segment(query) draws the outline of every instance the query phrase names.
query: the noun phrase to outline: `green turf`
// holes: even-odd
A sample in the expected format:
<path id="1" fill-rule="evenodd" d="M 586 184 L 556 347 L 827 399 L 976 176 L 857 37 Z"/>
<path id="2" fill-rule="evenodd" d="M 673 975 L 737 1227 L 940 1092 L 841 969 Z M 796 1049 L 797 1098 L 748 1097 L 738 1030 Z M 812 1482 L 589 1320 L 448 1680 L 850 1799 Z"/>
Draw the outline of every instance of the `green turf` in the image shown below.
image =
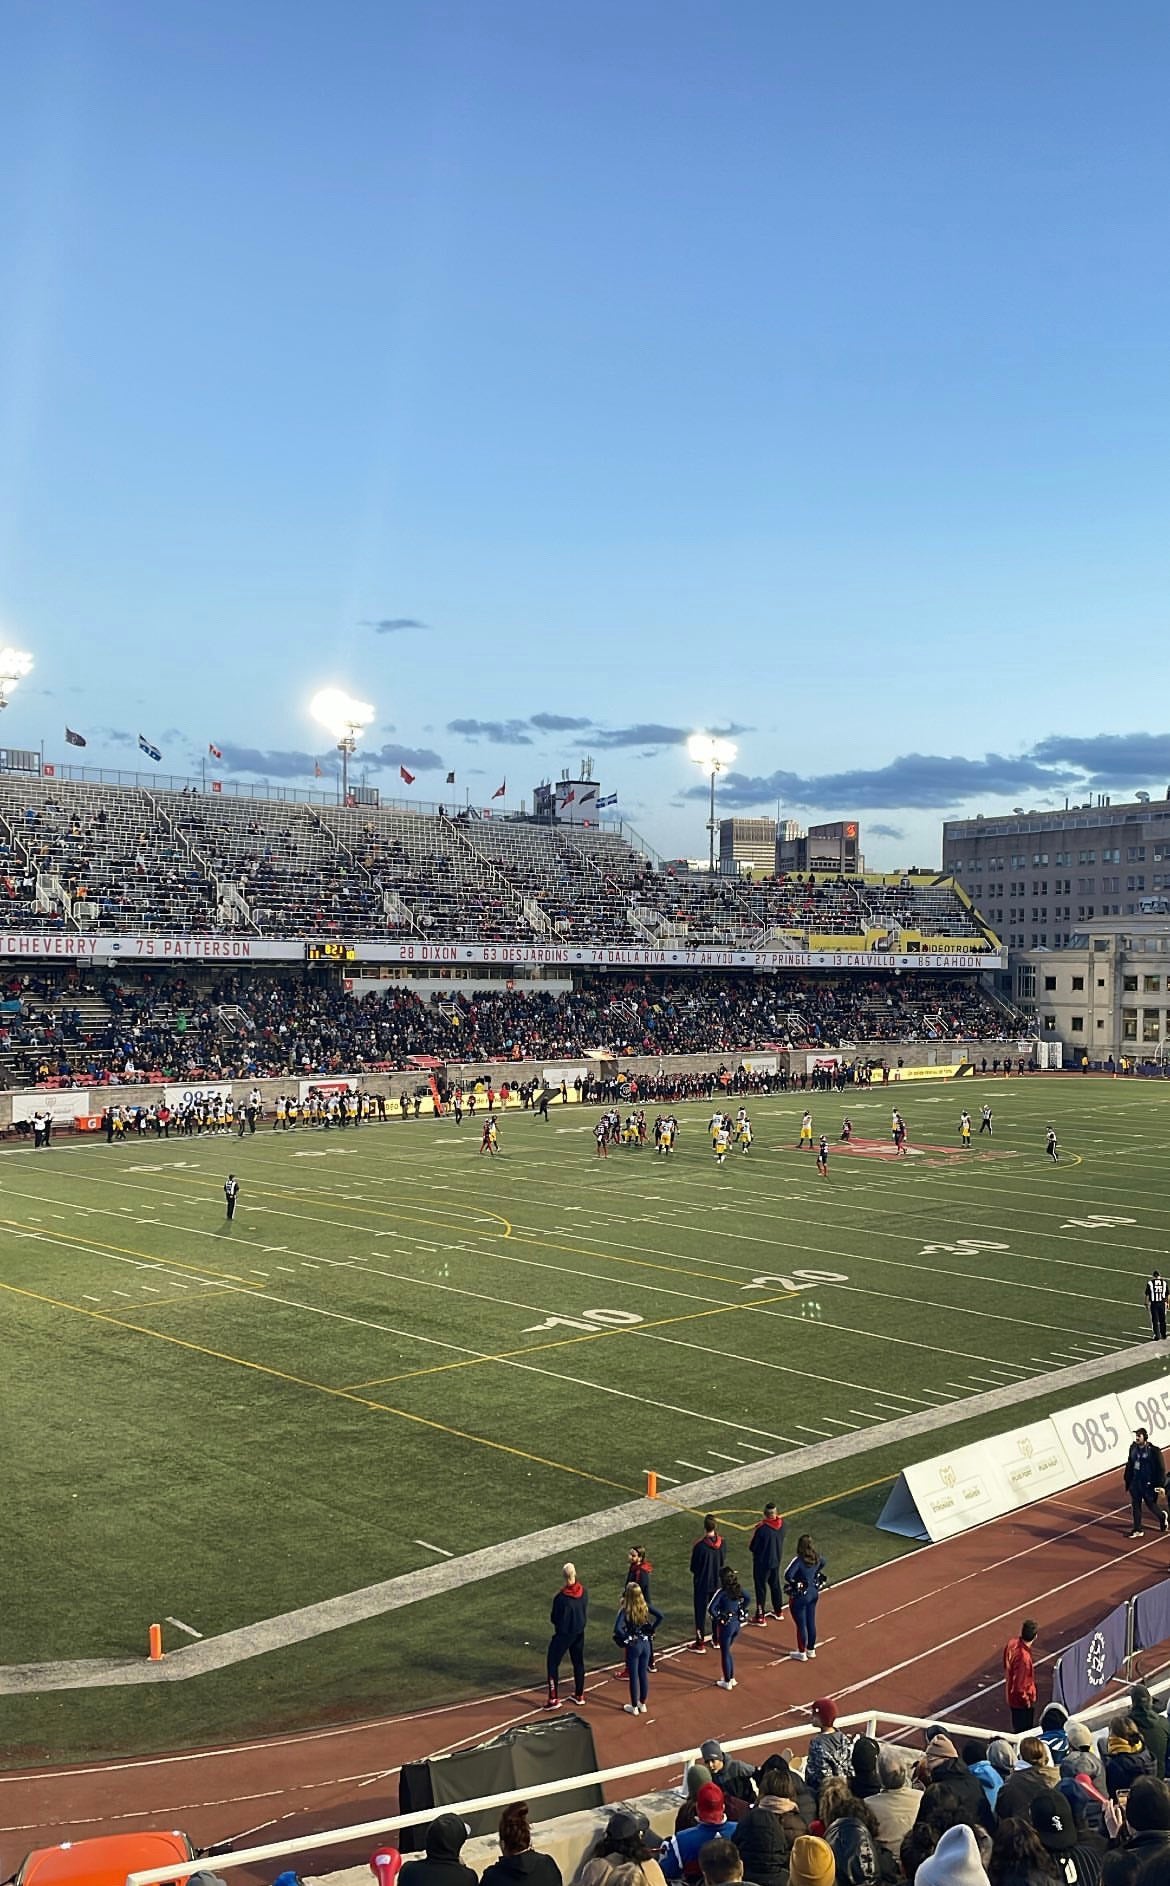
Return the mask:
<path id="1" fill-rule="evenodd" d="M 173 1615 L 208 1635 L 428 1564 L 468 1550 L 610 1505 L 642 1490 L 647 1467 L 681 1481 L 856 1428 L 848 1458 L 815 1476 L 793 1469 L 766 1487 L 788 1510 L 811 1501 L 837 1576 L 909 1548 L 872 1527 L 891 1474 L 938 1449 L 931 1436 L 878 1453 L 866 1431 L 896 1413 L 970 1398 L 1012 1374 L 1038 1379 L 1030 1414 L 1045 1408 L 1043 1374 L 1147 1333 L 1140 1290 L 1170 1221 L 1162 1174 L 1170 1097 L 1151 1085 L 1067 1081 L 906 1085 L 897 1096 L 921 1156 L 903 1161 L 834 1153 L 827 1185 L 794 1147 L 802 1097 L 758 1101 L 752 1154 L 713 1166 L 702 1107 L 683 1108 L 680 1150 L 666 1163 L 649 1148 L 595 1159 L 587 1114 L 505 1118 L 498 1160 L 481 1159 L 474 1125 L 421 1121 L 338 1132 L 23 1151 L 0 1159 L 3 1302 L 9 1362 L 0 1385 L 9 1514 L 2 1661 L 138 1653 L 149 1621 Z M 552 1568 L 540 1565 L 389 1617 L 174 1688 L 9 1700 L 2 1740 L 10 1760 L 167 1745 L 389 1707 L 403 1694 L 443 1700 L 538 1673 Z M 653 1528 L 657 1602 L 685 1620 L 687 1514 Z M 996 1139 L 958 1153 L 957 1113 L 989 1096 L 996 1111 Z M 848 1095 L 856 1132 L 885 1143 L 891 1094 Z M 595 1587 L 616 1593 L 621 1541 L 578 1556 Z M 231 1166 L 244 1185 L 237 1223 L 225 1227 L 219 1186 Z M 818 1095 L 813 1116 L 835 1141 L 843 1103 Z M 1055 1121 L 1067 1162 L 1044 1159 L 1043 1127 Z M 1005 1425 L 996 1415 L 946 1432 L 949 1442 Z M 591 1310 L 642 1319 L 619 1329 L 590 1323 Z M 726 1522 L 747 1528 L 755 1499 L 743 1495 Z M 1102 1228 L 1072 1223 L 1093 1214 L 1134 1221 Z"/>

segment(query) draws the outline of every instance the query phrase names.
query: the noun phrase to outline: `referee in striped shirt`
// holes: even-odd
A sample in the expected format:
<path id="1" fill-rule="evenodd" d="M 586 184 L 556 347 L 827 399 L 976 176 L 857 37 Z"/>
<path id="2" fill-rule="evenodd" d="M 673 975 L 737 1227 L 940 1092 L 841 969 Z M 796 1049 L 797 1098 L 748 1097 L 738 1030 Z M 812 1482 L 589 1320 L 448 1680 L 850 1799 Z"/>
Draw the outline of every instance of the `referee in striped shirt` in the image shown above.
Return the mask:
<path id="1" fill-rule="evenodd" d="M 1145 1297 L 1151 1321 L 1153 1340 L 1165 1341 L 1167 1337 L 1167 1281 L 1154 1269 L 1145 1287 Z"/>

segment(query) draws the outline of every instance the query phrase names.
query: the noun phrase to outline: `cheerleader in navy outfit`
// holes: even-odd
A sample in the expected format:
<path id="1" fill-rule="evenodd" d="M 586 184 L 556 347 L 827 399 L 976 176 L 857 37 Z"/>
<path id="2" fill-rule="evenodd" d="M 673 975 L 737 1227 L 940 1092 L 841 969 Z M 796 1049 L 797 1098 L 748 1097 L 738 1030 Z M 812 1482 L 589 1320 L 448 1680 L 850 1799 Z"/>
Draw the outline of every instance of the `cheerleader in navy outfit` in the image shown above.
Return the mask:
<path id="1" fill-rule="evenodd" d="M 636 1582 L 631 1581 L 626 1586 L 614 1626 L 614 1642 L 623 1650 L 631 1700 L 623 1706 L 625 1713 L 647 1714 L 648 1680 L 654 1626 L 642 1590 Z"/>
<path id="2" fill-rule="evenodd" d="M 817 1637 L 816 1614 L 819 1595 L 829 1584 L 825 1561 L 816 1549 L 810 1534 L 799 1537 L 796 1555 L 790 1562 L 784 1574 L 784 1583 L 797 1633 L 797 1648 L 791 1655 L 796 1660 L 815 1659 Z"/>
<path id="3" fill-rule="evenodd" d="M 716 1686 L 728 1690 L 737 1686 L 734 1671 L 733 1649 L 735 1640 L 748 1614 L 749 1607 L 736 1573 L 730 1566 L 723 1566 L 720 1572 L 719 1587 L 707 1607 L 713 1626 L 713 1638 L 721 1654 L 722 1675 Z"/>

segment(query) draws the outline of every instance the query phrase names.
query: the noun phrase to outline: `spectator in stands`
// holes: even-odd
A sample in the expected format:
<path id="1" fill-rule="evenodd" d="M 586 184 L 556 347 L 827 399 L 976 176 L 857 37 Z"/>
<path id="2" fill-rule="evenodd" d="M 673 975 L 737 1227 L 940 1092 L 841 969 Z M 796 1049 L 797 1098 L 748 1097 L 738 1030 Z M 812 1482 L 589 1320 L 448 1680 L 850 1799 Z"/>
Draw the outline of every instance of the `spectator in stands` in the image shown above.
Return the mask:
<path id="1" fill-rule="evenodd" d="M 834 1886 L 836 1879 L 836 1861 L 832 1850 L 824 1840 L 814 1835 L 801 1835 L 794 1843 L 789 1864 L 789 1886 Z"/>
<path id="2" fill-rule="evenodd" d="M 1055 1863 L 1048 1854 L 1028 1818 L 1009 1816 L 999 1823 L 993 1838 L 991 1857 L 987 1869 L 990 1886 L 1045 1886 L 1060 1878 Z"/>
<path id="3" fill-rule="evenodd" d="M 853 1746 L 851 1762 L 851 1778 L 853 1795 L 861 1799 L 868 1799 L 879 1794 L 882 1786 L 878 1770 L 880 1751 L 877 1741 L 869 1736 L 863 1735 L 858 1737 Z"/>
<path id="4" fill-rule="evenodd" d="M 1142 1861 L 1139 1854 L 1129 1847 L 1114 1847 L 1105 1854 L 1102 1865 L 1102 1886 L 1135 1886 Z"/>
<path id="5" fill-rule="evenodd" d="M 959 1757 L 956 1747 L 948 1736 L 936 1735 L 929 1742 L 923 1756 L 922 1766 L 926 1782 L 923 1811 L 929 1813 L 932 1805 L 932 1791 L 945 1788 L 953 1795 L 964 1820 L 973 1827 L 982 1826 L 990 1832 L 994 1823 L 982 1783 Z"/>
<path id="6" fill-rule="evenodd" d="M 920 1862 L 913 1877 L 916 1886 L 988 1886 L 989 1875 L 983 1864 L 975 1834 L 969 1825 L 961 1823 L 942 1832 L 932 1853 Z M 992 1875 L 993 1886 L 999 1886 Z"/>
<path id="7" fill-rule="evenodd" d="M 1005 1781 L 997 1797 L 995 1815 L 1000 1820 L 1016 1817 L 1028 1818 L 1032 1800 L 1047 1793 L 1058 1784 L 1059 1776 L 1050 1759 L 1047 1746 L 1039 1736 L 1029 1736 L 1021 1739 L 1018 1752 L 1021 1765 Z"/>
<path id="8" fill-rule="evenodd" d="M 976 1741 L 965 1742 L 962 1751 L 962 1758 L 981 1782 L 990 1807 L 994 1809 L 1003 1782 L 1015 1769 L 1015 1756 L 1011 1744 L 1003 1738 L 994 1738 L 985 1748 Z"/>
<path id="9" fill-rule="evenodd" d="M 1041 1716 L 1040 1733 L 1049 1749 L 1052 1761 L 1058 1769 L 1068 1750 L 1067 1728 L 1068 1712 L 1061 1704 L 1053 1702 L 1046 1707 Z"/>
<path id="10" fill-rule="evenodd" d="M 762 1777 L 770 1769 L 777 1770 L 787 1781 L 786 1793 L 795 1803 L 800 1816 L 809 1827 L 818 1816 L 818 1802 L 804 1776 L 796 1769 L 792 1767 L 787 1757 L 779 1752 L 772 1752 L 765 1757 L 755 1777 L 757 1789 L 762 1783 Z M 774 1778 L 771 1785 L 775 1788 L 778 1784 Z"/>
<path id="11" fill-rule="evenodd" d="M 1132 1789 L 1138 1778 L 1152 1776 L 1154 1772 L 1154 1762 L 1132 1717 L 1128 1715 L 1120 1715 L 1111 1721 L 1107 1738 L 1105 1767 L 1107 1791 L 1114 1799 L 1121 1790 Z M 1021 1755 L 1025 1750 L 1021 1744 Z"/>
<path id="12" fill-rule="evenodd" d="M 505 1808 L 501 1814 L 498 1830 L 501 1858 L 486 1868 L 481 1877 L 480 1886 L 563 1886 L 560 1870 L 553 1858 L 533 1848 L 529 1820 L 529 1811 L 526 1803 L 516 1803 Z"/>
<path id="13" fill-rule="evenodd" d="M 684 1880 L 697 1883 L 701 1876 L 699 1854 L 706 1842 L 716 1837 L 731 1839 L 736 1824 L 726 1815 L 723 1792 L 715 1783 L 709 1782 L 699 1789 L 696 1801 L 697 1821 L 695 1825 L 673 1836 L 662 1849 L 660 1857 L 663 1872 L 667 1880 Z"/>
<path id="14" fill-rule="evenodd" d="M 1099 1886 L 1102 1860 L 1106 1847 L 1105 1840 L 1077 1827 L 1071 1804 L 1058 1789 L 1033 1800 L 1031 1806 L 1032 1825 L 1045 1849 L 1054 1859 L 1068 1886 Z"/>
<path id="15" fill-rule="evenodd" d="M 876 1825 L 878 1842 L 893 1856 L 897 1857 L 904 1837 L 917 1820 L 923 1797 L 920 1791 L 909 1786 L 909 1762 L 905 1752 L 892 1744 L 881 1749 L 878 1764 L 881 1791 L 867 1800 Z"/>
<path id="16" fill-rule="evenodd" d="M 807 1832 L 806 1823 L 797 1811 L 788 1774 L 775 1767 L 768 1767 L 761 1776 L 759 1800 L 738 1824 L 732 1837 L 742 1858 L 744 1873 L 754 1886 L 785 1886 L 791 1849 L 796 1837 Z"/>
<path id="17" fill-rule="evenodd" d="M 818 1800 L 825 1781 L 832 1776 L 849 1777 L 851 1770 L 852 1739 L 835 1728 L 837 1711 L 831 1698 L 820 1698 L 813 1703 L 810 1713 L 816 1729 L 809 1743 L 804 1772 L 807 1785 Z"/>
<path id="18" fill-rule="evenodd" d="M 754 1772 L 749 1766 L 732 1757 L 727 1757 L 721 1744 L 713 1739 L 702 1743 L 700 1751 L 701 1760 L 710 1769 L 710 1776 L 723 1788 L 726 1798 L 736 1797 L 749 1805 L 755 1798 L 756 1792 Z"/>
<path id="19" fill-rule="evenodd" d="M 1170 1726 L 1165 1715 L 1156 1709 L 1151 1692 L 1145 1685 L 1139 1684 L 1132 1687 L 1130 1694 L 1130 1718 L 1135 1724 L 1154 1763 L 1154 1773 L 1162 1777 L 1166 1771 L 1167 1750 L 1170 1745 Z"/>
<path id="20" fill-rule="evenodd" d="M 1061 1778 L 1072 1778 L 1084 1774 L 1100 1789 L 1104 1790 L 1106 1786 L 1105 1767 L 1091 1732 L 1085 1723 L 1074 1718 L 1069 1720 L 1066 1728 L 1068 1750 L 1060 1765 Z"/>
<path id="21" fill-rule="evenodd" d="M 1161 1884 L 1170 1872 L 1170 1790 L 1165 1783 L 1152 1776 L 1137 1777 L 1130 1789 L 1125 1808 L 1125 1824 L 1130 1833 L 1129 1843 L 1131 1850 L 1138 1854 L 1145 1874 L 1148 1862 L 1154 1868 L 1147 1876 Z"/>
<path id="22" fill-rule="evenodd" d="M 425 1859 L 406 1861 L 399 1872 L 397 1886 L 478 1886 L 478 1875 L 460 1860 L 460 1852 L 470 1833 L 466 1823 L 454 1813 L 442 1813 L 426 1827 L 424 1838 Z"/>
<path id="23" fill-rule="evenodd" d="M 629 1866 L 639 1867 L 642 1886 L 665 1886 L 664 1877 L 655 1852 L 647 1841 L 648 1824 L 642 1816 L 621 1807 L 611 1815 L 589 1858 L 583 1865 L 576 1886 L 617 1886 L 614 1876 L 616 1867 Z"/>
<path id="24" fill-rule="evenodd" d="M 898 1861 L 902 1878 L 909 1881 L 916 1880 L 919 1865 L 935 1851 L 942 1829 L 932 1821 L 921 1816 L 903 1838 L 898 1855 Z"/>
<path id="25" fill-rule="evenodd" d="M 697 1823 L 697 1798 L 699 1790 L 713 1780 L 710 1768 L 704 1762 L 692 1762 L 687 1765 L 684 1774 L 685 1797 L 676 1814 L 674 1831 L 678 1832 Z"/>
<path id="26" fill-rule="evenodd" d="M 826 1824 L 824 1837 L 834 1856 L 837 1886 L 866 1886 L 883 1878 L 893 1881 L 896 1876 L 892 1861 L 877 1840 L 876 1825 L 866 1804 L 854 1795 L 846 1794 L 832 1805 L 830 1818 Z"/>
<path id="27" fill-rule="evenodd" d="M 700 1861 L 704 1886 L 734 1886 L 745 1877 L 741 1855 L 730 1842 L 720 1838 L 707 1841 L 701 1850 Z"/>

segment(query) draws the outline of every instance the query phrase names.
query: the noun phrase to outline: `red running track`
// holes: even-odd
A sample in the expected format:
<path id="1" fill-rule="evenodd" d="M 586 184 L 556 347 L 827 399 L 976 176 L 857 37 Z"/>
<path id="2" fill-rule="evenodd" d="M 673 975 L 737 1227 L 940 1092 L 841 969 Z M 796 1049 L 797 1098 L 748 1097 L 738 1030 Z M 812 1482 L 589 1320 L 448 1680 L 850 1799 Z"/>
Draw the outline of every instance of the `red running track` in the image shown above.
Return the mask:
<path id="1" fill-rule="evenodd" d="M 603 1767 L 643 1758 L 654 1752 L 776 1729 L 778 1746 L 815 1696 L 832 1694 L 844 1711 L 874 1706 L 915 1715 L 947 1715 L 991 1728 L 1007 1726 L 999 1671 L 1002 1646 L 1026 1613 L 1039 1619 L 1042 1692 L 1056 1655 L 1116 1603 L 1168 1575 L 1170 1542 L 1155 1534 L 1128 1541 L 1129 1508 L 1114 1474 L 857 1577 L 828 1592 L 820 1606 L 822 1641 L 815 1664 L 793 1663 L 789 1622 L 743 1630 L 736 1653 L 738 1688 L 730 1693 L 717 1690 L 718 1657 L 678 1648 L 661 1652 L 645 1719 L 624 1715 L 625 1679 L 612 1666 L 590 1675 L 587 1710 Z M 543 1686 L 413 1714 L 171 1756 L 0 1775 L 0 1879 L 9 1875 L 27 1850 L 71 1831 L 75 1837 L 154 1824 L 183 1827 L 199 1845 L 255 1830 L 258 1843 L 394 1813 L 398 1765 L 484 1740 L 508 1726 L 540 1717 Z M 311 1871 L 367 1859 L 363 1850 L 313 1858 Z"/>

